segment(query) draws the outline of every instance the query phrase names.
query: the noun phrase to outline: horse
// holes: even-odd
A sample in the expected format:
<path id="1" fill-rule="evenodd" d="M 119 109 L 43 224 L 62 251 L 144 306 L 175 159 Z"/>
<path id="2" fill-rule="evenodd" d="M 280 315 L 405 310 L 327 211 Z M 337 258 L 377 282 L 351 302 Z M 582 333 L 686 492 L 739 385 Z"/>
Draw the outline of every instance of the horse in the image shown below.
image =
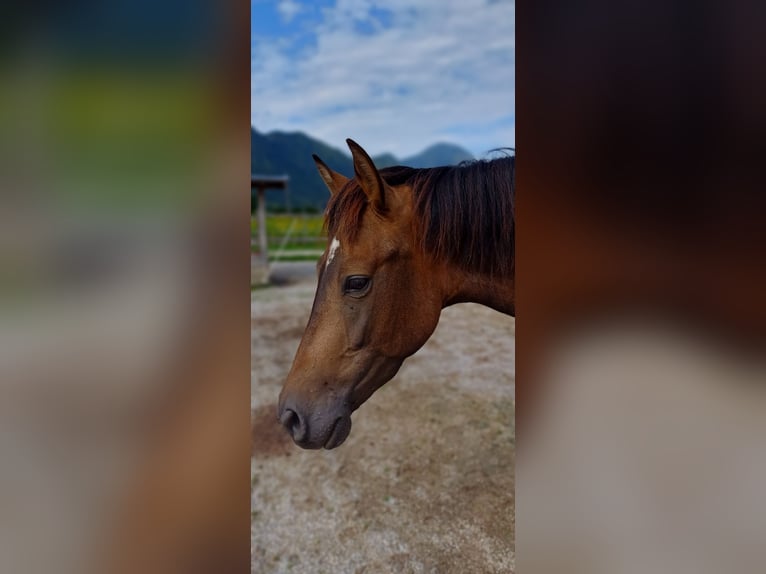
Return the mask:
<path id="1" fill-rule="evenodd" d="M 459 165 L 420 169 L 398 166 L 378 170 L 369 155 L 353 140 L 347 139 L 354 166 L 354 178 L 348 178 L 330 169 L 318 156 L 312 155 L 320 176 L 331 193 L 324 217 L 329 243 L 317 265 L 318 284 L 308 323 L 279 397 L 277 417 L 298 446 L 309 449 L 333 449 L 342 444 L 350 433 L 352 415 L 375 391 L 394 377 L 405 359 L 422 347 L 436 328 L 442 308 L 461 302 L 476 302 L 515 317 L 514 276 L 514 187 L 515 157 L 509 154 L 495 159 L 464 162 Z"/>

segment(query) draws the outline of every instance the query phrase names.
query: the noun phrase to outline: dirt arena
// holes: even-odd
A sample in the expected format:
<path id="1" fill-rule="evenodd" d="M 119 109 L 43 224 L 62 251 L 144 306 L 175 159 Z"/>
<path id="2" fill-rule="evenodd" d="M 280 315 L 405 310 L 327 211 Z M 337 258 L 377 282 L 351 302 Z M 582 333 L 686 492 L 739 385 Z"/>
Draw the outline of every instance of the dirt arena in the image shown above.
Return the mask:
<path id="1" fill-rule="evenodd" d="M 277 264 L 272 274 L 280 286 L 255 289 L 251 296 L 252 394 L 253 431 L 252 464 L 251 531 L 252 573 L 361 574 L 390 573 L 513 573 L 515 529 L 514 470 L 515 450 L 514 319 L 478 305 L 464 304 L 445 309 L 435 334 L 417 354 L 406 361 L 397 375 L 354 414 L 351 435 L 340 448 L 330 451 L 305 451 L 295 446 L 276 421 L 276 402 L 310 312 L 315 285 L 314 264 Z"/>

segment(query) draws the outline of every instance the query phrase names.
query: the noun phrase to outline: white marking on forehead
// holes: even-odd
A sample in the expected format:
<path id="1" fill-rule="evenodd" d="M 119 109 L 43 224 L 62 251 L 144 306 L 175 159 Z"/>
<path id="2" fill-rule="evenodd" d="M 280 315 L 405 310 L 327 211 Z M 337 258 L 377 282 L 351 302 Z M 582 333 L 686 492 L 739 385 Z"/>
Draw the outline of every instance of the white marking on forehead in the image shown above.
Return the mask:
<path id="1" fill-rule="evenodd" d="M 331 243 L 326 263 L 326 268 L 328 267 L 334 258 L 336 251 L 340 247 L 340 243 L 338 239 L 334 238 Z"/>

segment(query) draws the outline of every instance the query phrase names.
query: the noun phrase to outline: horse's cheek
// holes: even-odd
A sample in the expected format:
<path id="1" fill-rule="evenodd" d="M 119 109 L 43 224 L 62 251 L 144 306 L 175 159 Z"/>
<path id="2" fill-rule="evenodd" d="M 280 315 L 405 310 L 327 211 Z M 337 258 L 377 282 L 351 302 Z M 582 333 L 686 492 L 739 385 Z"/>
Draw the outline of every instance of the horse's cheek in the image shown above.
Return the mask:
<path id="1" fill-rule="evenodd" d="M 356 350 L 362 348 L 365 344 L 368 338 L 367 330 L 369 323 L 369 305 L 365 305 L 364 302 L 356 302 L 352 303 L 344 303 L 343 308 L 343 315 L 349 348 Z"/>
<path id="2" fill-rule="evenodd" d="M 430 337 L 437 325 L 441 308 L 439 304 L 434 305 L 427 297 L 412 296 L 409 300 L 406 308 L 399 311 L 399 319 L 393 331 L 397 340 L 395 356 L 406 357 L 415 353 L 423 346 Z"/>

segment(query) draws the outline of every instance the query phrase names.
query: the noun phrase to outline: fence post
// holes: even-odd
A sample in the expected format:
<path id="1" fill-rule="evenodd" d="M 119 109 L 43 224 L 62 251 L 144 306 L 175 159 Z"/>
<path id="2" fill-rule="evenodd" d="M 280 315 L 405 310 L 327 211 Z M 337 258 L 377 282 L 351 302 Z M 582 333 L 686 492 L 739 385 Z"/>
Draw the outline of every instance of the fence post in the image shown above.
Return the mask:
<path id="1" fill-rule="evenodd" d="M 257 187 L 258 202 L 257 211 L 258 224 L 259 246 L 263 263 L 264 265 L 268 266 L 268 251 L 266 227 L 265 187 Z"/>

